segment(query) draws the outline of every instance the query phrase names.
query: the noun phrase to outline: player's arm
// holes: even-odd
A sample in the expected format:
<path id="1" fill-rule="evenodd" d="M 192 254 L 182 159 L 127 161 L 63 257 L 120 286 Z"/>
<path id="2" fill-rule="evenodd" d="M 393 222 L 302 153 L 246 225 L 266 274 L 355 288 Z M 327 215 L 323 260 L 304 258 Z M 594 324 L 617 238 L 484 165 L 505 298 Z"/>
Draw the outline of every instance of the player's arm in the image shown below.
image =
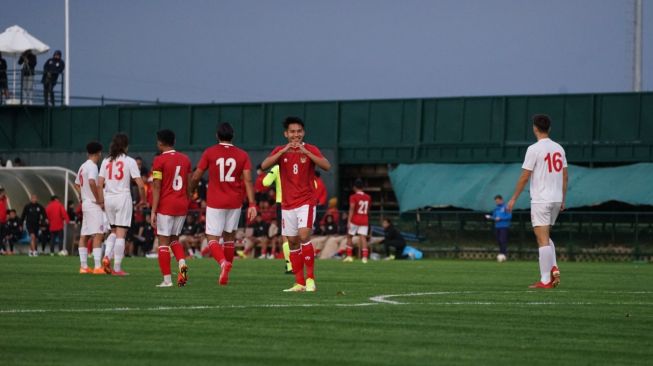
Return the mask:
<path id="1" fill-rule="evenodd" d="M 89 186 L 91 187 L 91 191 L 96 199 L 96 203 L 101 206 L 103 206 L 104 202 L 104 193 L 103 189 L 104 185 L 104 180 L 105 180 L 103 176 L 98 176 L 98 178 L 97 185 L 93 185 L 96 183 L 92 180 L 89 180 Z"/>
<path id="2" fill-rule="evenodd" d="M 275 180 L 279 178 L 277 177 L 278 173 L 278 166 L 275 166 L 267 173 L 262 182 L 263 185 L 267 187 L 271 186 L 275 181 Z"/>
<path id="3" fill-rule="evenodd" d="M 147 206 L 146 196 L 144 183 L 142 178 L 140 177 L 135 177 L 134 180 L 138 187 L 139 195 L 140 200 L 139 201 L 136 206 L 140 208 Z"/>
<path id="4" fill-rule="evenodd" d="M 317 166 L 326 171 L 330 170 L 331 166 L 330 162 L 324 157 L 323 156 L 319 156 L 311 152 L 310 150 L 306 149 L 304 145 L 299 145 L 300 150 L 312 160 L 315 164 Z"/>
<path id="5" fill-rule="evenodd" d="M 191 175 L 189 180 L 188 189 L 187 193 L 189 197 L 191 197 L 193 192 L 194 192 L 198 185 L 200 180 L 204 174 L 205 170 L 198 167 Z"/>
<path id="6" fill-rule="evenodd" d="M 154 229 L 156 227 L 156 217 L 158 209 L 161 188 L 162 176 L 162 171 L 153 171 L 152 174 L 153 181 L 152 182 L 152 206 L 151 210 L 150 223 Z"/>
<path id="7" fill-rule="evenodd" d="M 290 142 L 278 151 L 277 152 L 270 155 L 261 163 L 261 169 L 266 170 L 268 169 L 277 163 L 282 154 L 286 152 L 292 145 Z"/>
<path id="8" fill-rule="evenodd" d="M 257 213 L 256 206 L 256 202 L 254 196 L 254 190 L 252 185 L 251 176 L 251 170 L 245 169 L 242 174 L 242 178 L 244 182 L 245 186 L 246 194 L 248 199 L 248 203 L 247 216 L 250 222 L 255 219 Z"/>
<path id="9" fill-rule="evenodd" d="M 562 195 L 562 199 L 561 210 L 562 212 L 565 208 L 565 204 L 567 192 L 568 180 L 568 170 L 566 166 L 565 168 L 563 168 L 563 180 Z"/>
<path id="10" fill-rule="evenodd" d="M 513 206 L 525 187 L 526 183 L 529 181 L 532 171 L 526 169 L 522 169 L 522 173 L 518 179 L 514 194 L 510 200 L 507 205 L 507 211 L 512 213 Z"/>

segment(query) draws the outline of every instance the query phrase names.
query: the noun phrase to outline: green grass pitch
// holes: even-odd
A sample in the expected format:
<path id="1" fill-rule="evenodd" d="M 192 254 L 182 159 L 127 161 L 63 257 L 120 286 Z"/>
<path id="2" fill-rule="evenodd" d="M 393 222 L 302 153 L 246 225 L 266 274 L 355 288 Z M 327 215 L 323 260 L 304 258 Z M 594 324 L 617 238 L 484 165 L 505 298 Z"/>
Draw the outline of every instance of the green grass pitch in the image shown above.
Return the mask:
<path id="1" fill-rule="evenodd" d="M 0 257 L 0 365 L 253 365 L 423 365 L 428 364 L 521 365 L 584 365 L 651 364 L 653 359 L 653 266 L 649 264 L 581 263 L 561 263 L 562 283 L 558 289 L 533 291 L 526 288 L 539 277 L 536 262 L 424 261 L 371 262 L 347 264 L 334 261 L 317 261 L 317 293 L 281 293 L 292 284 L 292 276 L 282 274 L 282 261 L 248 260 L 235 262 L 229 287 L 217 286 L 217 265 L 210 259 L 190 260 L 189 285 L 184 288 L 154 288 L 161 281 L 156 260 L 126 258 L 125 268 L 132 275 L 123 278 L 77 274 L 77 257 L 29 257 Z"/>

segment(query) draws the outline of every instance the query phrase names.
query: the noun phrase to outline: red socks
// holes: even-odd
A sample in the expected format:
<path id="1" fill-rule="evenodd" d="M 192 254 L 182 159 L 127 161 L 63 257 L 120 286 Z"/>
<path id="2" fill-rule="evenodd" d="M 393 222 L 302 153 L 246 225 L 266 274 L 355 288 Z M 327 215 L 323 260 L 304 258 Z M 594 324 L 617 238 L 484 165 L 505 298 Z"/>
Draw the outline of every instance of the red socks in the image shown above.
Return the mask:
<path id="1" fill-rule="evenodd" d="M 353 247 L 349 246 L 347 246 L 346 251 L 346 255 L 350 257 L 353 256 Z"/>
<path id="2" fill-rule="evenodd" d="M 368 248 L 364 248 L 363 250 L 362 248 L 362 258 L 366 258 L 367 259 L 369 255 L 369 250 Z"/>
<path id="3" fill-rule="evenodd" d="M 174 241 L 173 243 L 172 241 L 170 248 L 172 251 L 175 257 L 178 262 L 182 259 L 185 259 L 185 256 L 183 247 L 180 242 L 176 241 Z M 168 255 L 169 257 L 169 252 Z"/>
<path id="4" fill-rule="evenodd" d="M 229 242 L 224 242 L 223 248 L 224 256 L 227 261 L 231 263 L 233 263 L 235 249 L 234 248 L 234 242 L 232 241 L 227 241 Z"/>
<path id="5" fill-rule="evenodd" d="M 169 247 L 163 246 L 164 247 L 159 247 L 158 252 L 158 260 L 160 268 L 162 275 L 170 275 L 171 273 L 171 265 L 170 263 L 171 259 Z"/>
<path id="6" fill-rule="evenodd" d="M 314 279 L 314 264 L 315 256 L 313 244 L 310 242 L 301 245 L 301 253 L 304 260 L 304 263 L 306 267 L 306 277 L 309 278 Z"/>
<path id="7" fill-rule="evenodd" d="M 212 240 L 209 242 L 209 246 L 211 250 L 211 254 L 218 264 L 222 265 L 222 262 L 226 260 L 224 252 L 222 246 L 216 240 Z"/>
<path id="8" fill-rule="evenodd" d="M 304 260 L 301 249 L 290 250 L 290 259 L 292 266 L 293 273 L 295 274 L 296 279 L 296 283 L 305 286 L 304 269 Z"/>

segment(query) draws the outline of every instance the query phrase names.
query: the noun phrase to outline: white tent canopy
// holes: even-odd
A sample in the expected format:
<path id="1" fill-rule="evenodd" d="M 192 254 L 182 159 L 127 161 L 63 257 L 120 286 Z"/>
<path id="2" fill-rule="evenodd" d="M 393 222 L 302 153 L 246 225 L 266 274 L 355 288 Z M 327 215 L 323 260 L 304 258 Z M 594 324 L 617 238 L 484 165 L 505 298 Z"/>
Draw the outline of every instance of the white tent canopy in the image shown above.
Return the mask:
<path id="1" fill-rule="evenodd" d="M 16 95 L 16 79 L 15 75 L 17 58 L 25 51 L 30 50 L 35 54 L 41 54 L 48 51 L 51 48 L 30 34 L 18 25 L 15 25 L 8 28 L 2 33 L 0 33 L 0 52 L 14 56 L 14 73 L 12 90 L 12 94 Z"/>

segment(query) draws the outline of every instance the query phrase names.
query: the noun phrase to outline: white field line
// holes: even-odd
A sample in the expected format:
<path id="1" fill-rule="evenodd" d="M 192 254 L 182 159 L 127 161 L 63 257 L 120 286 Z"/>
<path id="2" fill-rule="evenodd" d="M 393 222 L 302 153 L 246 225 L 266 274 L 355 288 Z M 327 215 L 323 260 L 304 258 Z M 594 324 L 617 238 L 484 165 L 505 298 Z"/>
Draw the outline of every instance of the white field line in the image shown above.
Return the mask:
<path id="1" fill-rule="evenodd" d="M 623 305 L 634 306 L 638 305 L 651 306 L 653 302 L 621 302 L 599 303 L 571 301 L 567 302 L 547 301 L 507 302 L 483 301 L 449 301 L 414 303 L 406 303 L 388 299 L 393 298 L 458 295 L 509 293 L 535 293 L 543 291 L 528 290 L 524 291 L 447 291 L 381 295 L 369 298 L 370 302 L 346 304 L 341 303 L 327 304 L 308 303 L 304 304 L 262 304 L 240 305 L 200 305 L 178 306 L 136 307 L 94 308 L 70 309 L 8 309 L 0 310 L 0 315 L 6 314 L 75 313 L 118 312 L 155 312 L 189 310 L 241 309 L 258 308 L 299 308 L 322 307 L 360 307 L 380 305 L 447 305 L 451 306 L 460 305 L 478 305 L 485 306 L 508 305 L 531 306 L 566 305 L 579 305 L 614 306 Z M 584 291 L 595 293 L 618 294 L 653 294 L 653 291 L 638 291 L 626 292 L 613 291 L 609 292 L 593 291 Z M 570 291 L 561 291 L 557 290 L 556 293 Z"/>

